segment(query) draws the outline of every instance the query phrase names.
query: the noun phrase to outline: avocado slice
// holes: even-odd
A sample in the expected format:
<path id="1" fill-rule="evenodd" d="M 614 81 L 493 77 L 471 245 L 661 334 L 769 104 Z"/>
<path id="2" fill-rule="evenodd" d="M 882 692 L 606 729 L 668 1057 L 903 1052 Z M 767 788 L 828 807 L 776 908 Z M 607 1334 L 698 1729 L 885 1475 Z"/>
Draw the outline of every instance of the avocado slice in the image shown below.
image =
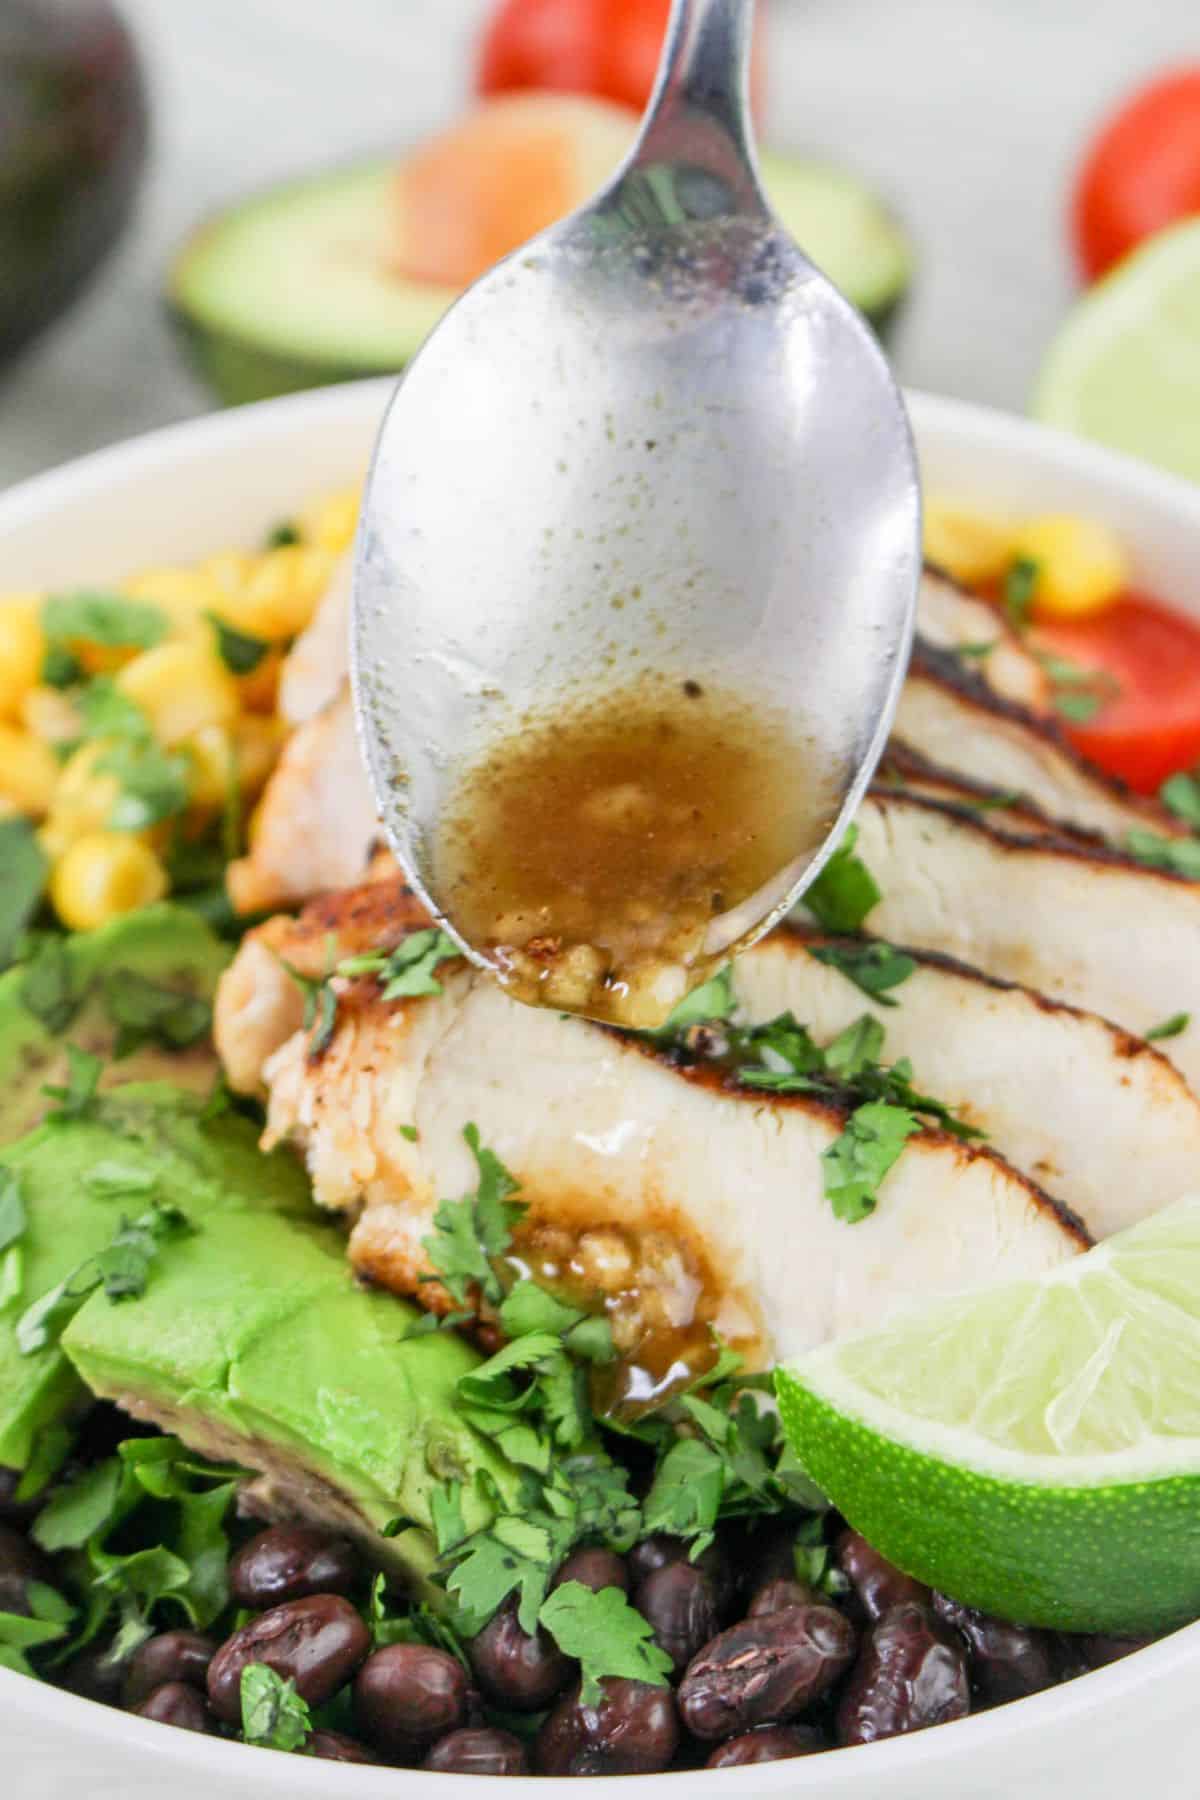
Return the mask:
<path id="1" fill-rule="evenodd" d="M 70 993 L 63 1014 L 77 1008 L 63 1023 L 30 988 L 30 965 L 17 965 L 0 976 L 0 1145 L 17 1139 L 39 1121 L 48 1106 L 41 1087 L 63 1081 L 67 1042 L 105 1058 L 101 1088 L 164 1077 L 193 1092 L 207 1092 L 217 1075 L 218 1063 L 206 1028 L 185 1048 L 173 1048 L 153 1039 L 114 1061 L 118 1032 L 109 996 L 115 990 L 128 999 L 161 989 L 187 1000 L 210 1002 L 231 952 L 200 918 L 187 908 L 164 903 L 140 910 L 93 932 L 70 935 L 52 944 L 50 953 L 60 959 L 58 984 Z M 184 1013 L 182 1038 L 204 1022 L 201 1011 L 190 1022 Z"/>
<path id="2" fill-rule="evenodd" d="M 342 380 L 396 372 L 408 361 L 458 294 L 458 290 L 403 278 L 392 266 L 394 164 L 376 161 L 286 183 L 256 195 L 203 223 L 179 251 L 168 278 L 167 306 L 198 371 L 223 402 L 236 404 Z M 874 193 L 850 174 L 820 163 L 765 152 L 761 159 L 765 187 L 780 218 L 819 266 L 883 333 L 898 309 L 910 281 L 912 256 L 908 238 Z"/>
<path id="3" fill-rule="evenodd" d="M 14 1153 L 49 1184 L 69 1145 L 72 1171 L 100 1158 L 136 1159 L 156 1176 L 155 1198 L 176 1204 L 199 1229 L 161 1245 L 142 1296 L 116 1304 L 97 1291 L 70 1322 L 53 1357 L 66 1358 L 85 1389 L 169 1430 L 200 1452 L 262 1472 L 261 1494 L 268 1507 L 332 1522 L 365 1540 L 376 1558 L 419 1580 L 430 1566 L 430 1489 L 448 1476 L 464 1481 L 463 1513 L 471 1527 L 487 1522 L 472 1476 L 486 1468 L 504 1493 L 512 1488 L 514 1472 L 457 1414 L 453 1405 L 456 1382 L 480 1360 L 467 1342 L 448 1332 L 406 1337 L 421 1314 L 393 1296 L 355 1284 L 339 1230 L 315 1213 L 301 1167 L 285 1155 L 264 1156 L 248 1123 L 230 1116 L 204 1123 L 195 1100 L 160 1084 L 125 1089 L 101 1102 L 99 1120 L 46 1125 Z M 26 1203 L 44 1221 L 48 1189 L 31 1180 Z M 383 1533 L 399 1516 L 409 1523 L 395 1538 Z M 111 1208 L 99 1237 L 111 1235 Z M 26 1303 L 40 1290 L 26 1281 Z"/>

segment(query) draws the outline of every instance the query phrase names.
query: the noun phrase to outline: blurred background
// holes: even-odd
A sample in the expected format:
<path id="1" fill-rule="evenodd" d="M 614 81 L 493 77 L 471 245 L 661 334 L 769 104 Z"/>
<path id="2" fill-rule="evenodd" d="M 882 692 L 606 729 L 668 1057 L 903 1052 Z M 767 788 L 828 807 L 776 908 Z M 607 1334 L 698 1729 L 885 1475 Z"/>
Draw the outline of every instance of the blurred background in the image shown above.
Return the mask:
<path id="1" fill-rule="evenodd" d="M 1134 9 L 1122 0 L 766 0 L 765 139 L 775 148 L 831 162 L 861 178 L 896 217 L 912 255 L 911 292 L 892 325 L 889 346 L 905 382 L 1023 411 L 1043 355 L 1078 286 L 1067 222 L 1070 185 L 1091 134 L 1113 106 L 1149 75 L 1199 54 L 1197 0 L 1162 0 Z M 199 219 L 263 184 L 369 153 L 390 156 L 461 114 L 472 94 L 481 34 L 495 7 L 481 0 L 120 0 L 143 62 L 153 119 L 144 183 L 133 221 L 76 305 L 0 371 L 0 485 L 136 431 L 197 413 L 217 402 L 186 362 L 166 320 L 162 293 L 172 257 Z M 19 14 L 24 0 L 0 0 L 0 54 Z M 0 143 L 6 94 L 0 87 Z"/>

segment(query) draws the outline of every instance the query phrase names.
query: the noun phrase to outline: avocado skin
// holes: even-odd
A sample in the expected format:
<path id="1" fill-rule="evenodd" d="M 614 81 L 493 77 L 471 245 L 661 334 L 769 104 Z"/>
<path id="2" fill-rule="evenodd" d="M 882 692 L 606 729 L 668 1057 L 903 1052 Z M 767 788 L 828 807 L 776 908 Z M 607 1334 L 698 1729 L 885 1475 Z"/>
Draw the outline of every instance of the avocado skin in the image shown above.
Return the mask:
<path id="1" fill-rule="evenodd" d="M 116 11 L 103 0 L 6 0 L 0 31 L 0 363 L 14 358 L 76 298 L 119 238 L 131 215 L 147 153 L 148 111 L 144 80 L 131 36 Z"/>
<path id="2" fill-rule="evenodd" d="M 45 1113 L 47 1102 L 41 1091 L 44 1084 L 59 1082 L 64 1074 L 66 1041 L 109 1058 L 115 1035 L 96 986 L 100 979 L 126 971 L 187 996 L 210 1000 L 232 952 L 190 909 L 164 902 L 117 920 L 93 932 L 70 935 L 63 940 L 78 992 L 87 995 L 79 1013 L 61 1035 L 52 1034 L 26 1007 L 21 999 L 24 971 L 19 963 L 0 976 L 0 1144 L 11 1142 L 30 1130 Z M 101 1086 L 164 1077 L 197 1092 L 208 1092 L 218 1072 L 217 1057 L 206 1040 L 185 1051 L 168 1051 L 149 1043 L 119 1062 L 106 1062 Z"/>

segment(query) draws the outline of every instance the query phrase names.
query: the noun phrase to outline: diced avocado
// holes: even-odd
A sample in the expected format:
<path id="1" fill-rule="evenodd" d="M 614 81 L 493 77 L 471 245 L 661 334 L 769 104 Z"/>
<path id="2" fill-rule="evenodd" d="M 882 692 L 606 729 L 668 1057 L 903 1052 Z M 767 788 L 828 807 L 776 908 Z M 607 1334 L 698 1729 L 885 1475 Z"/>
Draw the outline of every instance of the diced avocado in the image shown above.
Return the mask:
<path id="1" fill-rule="evenodd" d="M 251 197 L 203 224 L 182 247 L 171 270 L 167 295 L 170 312 L 202 376 L 225 403 L 236 404 L 337 381 L 400 370 L 457 296 L 457 290 L 407 278 L 395 270 L 394 164 L 371 162 L 288 183 Z M 906 235 L 874 193 L 853 176 L 825 165 L 769 153 L 761 158 L 765 186 L 784 226 L 882 333 L 910 284 L 912 253 Z"/>
<path id="2" fill-rule="evenodd" d="M 201 1033 L 187 1048 L 166 1048 L 161 1033 L 117 1061 L 112 1059 L 119 1035 L 111 995 L 123 996 L 127 1004 L 150 989 L 166 990 L 186 1000 L 210 1001 L 231 952 L 193 912 L 166 902 L 129 915 L 93 932 L 70 935 L 52 944 L 51 955 L 61 956 L 61 981 L 77 1010 L 62 1024 L 31 985 L 31 965 L 17 965 L 0 976 L 0 1145 L 20 1137 L 44 1115 L 47 1103 L 41 1087 L 62 1082 L 67 1041 L 105 1059 L 101 1087 L 163 1077 L 193 1092 L 208 1091 L 217 1073 L 217 1061 L 200 1014 Z"/>
<path id="3" fill-rule="evenodd" d="M 431 1488 L 437 1481 L 487 1468 L 505 1489 L 513 1475 L 452 1409 L 454 1383 L 479 1360 L 467 1343 L 445 1332 L 406 1338 L 419 1314 L 390 1295 L 358 1287 L 346 1260 L 341 1233 L 312 1209 L 305 1176 L 292 1160 L 258 1153 L 251 1129 L 235 1118 L 200 1123 L 185 1096 L 147 1087 L 102 1103 L 107 1116 L 120 1111 L 121 1128 L 67 1123 L 44 1128 L 19 1154 L 48 1160 L 78 1135 L 82 1157 L 104 1156 L 96 1134 L 108 1130 L 124 1162 L 136 1155 L 156 1175 L 155 1197 L 178 1206 L 200 1229 L 161 1245 L 141 1296 L 115 1303 L 97 1291 L 63 1332 L 62 1349 L 89 1390 L 171 1430 L 199 1451 L 260 1471 L 288 1508 L 335 1521 L 382 1547 L 382 1530 L 397 1517 L 428 1529 Z M 391 1559 L 419 1575 L 429 1562 L 429 1544 L 420 1531 L 396 1538 Z M 484 1523 L 479 1501 L 467 1492 L 463 1508 L 469 1523 Z M 32 1196 L 39 1212 L 52 1202 L 41 1190 Z"/>

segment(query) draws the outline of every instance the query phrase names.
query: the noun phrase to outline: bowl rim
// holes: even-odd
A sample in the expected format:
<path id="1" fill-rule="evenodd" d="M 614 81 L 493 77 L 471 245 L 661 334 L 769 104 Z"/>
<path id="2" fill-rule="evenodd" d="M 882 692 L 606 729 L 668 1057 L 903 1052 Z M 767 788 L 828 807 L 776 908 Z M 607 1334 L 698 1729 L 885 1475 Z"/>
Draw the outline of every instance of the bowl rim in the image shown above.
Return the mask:
<path id="1" fill-rule="evenodd" d="M 1200 1673 L 1200 1621 L 1104 1668 L 1020 1701 L 926 1731 L 820 1757 L 821 1792 L 872 1793 L 893 1774 L 919 1775 L 1011 1748 L 1015 1743 L 1132 1706 L 1141 1695 L 1189 1665 Z M 141 474 L 169 460 L 182 470 L 234 446 L 244 452 L 288 433 L 318 429 L 325 418 L 360 419 L 369 433 L 371 413 L 380 416 L 395 379 L 386 377 L 344 383 L 185 420 L 99 450 L 23 480 L 0 495 L 0 554 L 5 535 L 36 524 L 59 509 L 135 483 Z M 917 441 L 932 437 L 1010 459 L 1032 456 L 1101 489 L 1121 492 L 1128 500 L 1200 534 L 1200 486 L 1062 432 L 1002 411 L 919 391 L 906 391 Z M 43 1725 L 48 1735 L 70 1725 L 71 1732 L 144 1759 L 155 1756 L 164 1774 L 186 1770 L 215 1779 L 245 1771 L 245 1745 L 165 1727 L 0 1668 L 0 1704 Z M 299 1797 L 345 1795 L 345 1800 L 394 1800 L 408 1771 L 387 1767 L 338 1769 L 330 1763 L 273 1753 L 281 1759 L 273 1776 L 263 1765 L 258 1780 Z M 795 1793 L 796 1764 L 787 1762 L 703 1773 L 714 1797 Z M 696 1770 L 639 1778 L 638 1794 L 683 1794 Z M 484 1777 L 442 1775 L 437 1790 L 447 1800 L 479 1794 Z M 575 1792 L 575 1778 L 538 1778 L 537 1793 L 563 1800 Z M 606 1777 L 590 1785 L 601 1800 L 629 1794 L 625 1777 Z"/>

